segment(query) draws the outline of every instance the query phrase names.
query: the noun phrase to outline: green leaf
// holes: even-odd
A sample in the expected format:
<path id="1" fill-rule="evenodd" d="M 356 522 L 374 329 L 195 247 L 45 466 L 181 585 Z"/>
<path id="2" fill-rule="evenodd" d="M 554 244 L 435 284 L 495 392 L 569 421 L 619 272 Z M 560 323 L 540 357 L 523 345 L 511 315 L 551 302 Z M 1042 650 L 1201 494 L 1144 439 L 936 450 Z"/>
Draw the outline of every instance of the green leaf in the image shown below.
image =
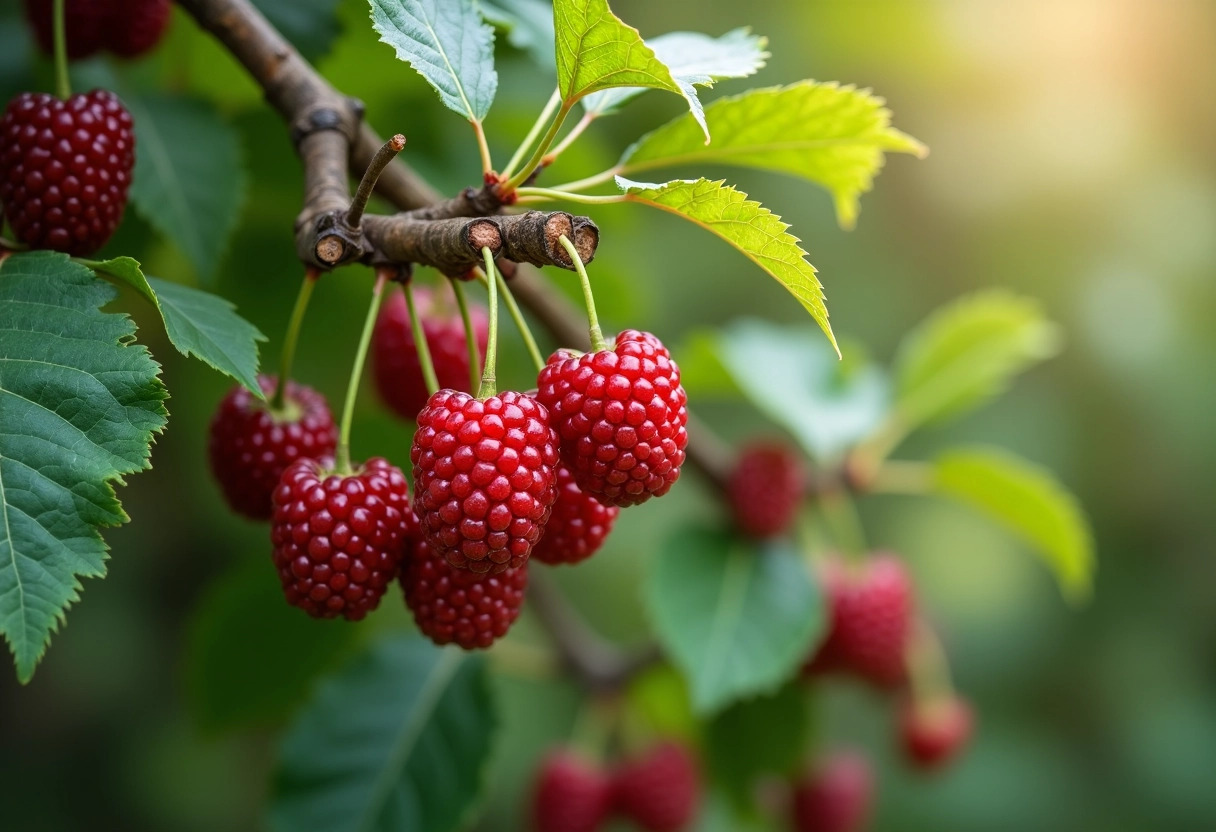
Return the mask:
<path id="1" fill-rule="evenodd" d="M 639 183 L 617 177 L 617 184 L 625 192 L 627 200 L 650 205 L 688 219 L 717 235 L 735 247 L 779 282 L 799 301 L 821 327 L 839 356 L 839 348 L 829 322 L 822 287 L 797 238 L 788 232 L 789 226 L 758 202 L 748 199 L 746 194 L 724 184 L 722 180 L 676 180 L 662 184 Z"/>
<path id="2" fill-rule="evenodd" d="M 787 428 L 809 454 L 821 460 L 833 459 L 876 429 L 888 412 L 890 396 L 886 376 L 871 363 L 853 367 L 837 359 L 812 328 L 792 326 L 784 327 L 756 319 L 734 321 L 716 336 L 719 358 L 737 386 L 767 416 Z M 764 367 L 764 373 L 756 373 L 756 367 Z"/>
<path id="3" fill-rule="evenodd" d="M 403 830 L 450 832 L 458 828 L 481 792 L 492 739 L 497 723 L 487 682 L 484 659 L 453 648 L 441 649 L 417 637 L 396 637 L 380 643 L 338 675 L 326 681 L 283 741 L 271 809 L 271 827 L 275 830 L 326 832 L 392 832 Z"/>
<path id="4" fill-rule="evenodd" d="M 330 51 L 334 41 L 341 31 L 336 11 L 339 0 L 253 0 L 254 4 L 266 17 L 296 48 L 308 60 L 314 63 Z"/>
<path id="5" fill-rule="evenodd" d="M 765 774 L 789 778 L 797 772 L 806 752 L 812 724 L 805 685 L 798 679 L 771 695 L 736 703 L 716 716 L 708 723 L 705 734 L 706 756 L 710 773 L 717 785 L 741 809 L 748 809 L 756 780 Z"/>
<path id="6" fill-rule="evenodd" d="M 536 64 L 546 69 L 554 68 L 554 48 L 555 36 L 552 4 L 543 0 L 482 0 L 478 4 L 483 18 L 495 25 L 506 30 L 508 41 L 513 47 L 526 51 Z"/>
<path id="7" fill-rule="evenodd" d="M 749 28 L 738 28 L 716 38 L 697 32 L 672 32 L 647 41 L 657 58 L 668 67 L 673 77 L 679 82 L 692 85 L 711 87 L 718 80 L 749 77 L 763 67 L 768 57 L 766 37 L 751 34 Z M 591 93 L 582 100 L 583 110 L 596 117 L 617 111 L 623 104 L 646 91 L 644 87 L 625 87 Z"/>
<path id="8" fill-rule="evenodd" d="M 637 30 L 629 26 L 614 15 L 605 0 L 554 0 L 555 52 L 559 90 L 565 102 L 571 104 L 594 92 L 619 87 L 637 87 L 665 90 L 682 95 L 689 105 L 691 117 L 703 127 L 703 141 L 709 142 L 708 128 L 704 128 L 704 113 L 693 84 L 675 78 L 670 70 L 643 40 Z"/>
<path id="9" fill-rule="evenodd" d="M 399 59 L 407 62 L 434 87 L 444 105 L 474 122 L 480 122 L 488 113 L 497 89 L 498 77 L 494 67 L 494 29 L 483 22 L 475 0 L 370 0 L 373 26 L 381 41 L 393 47 Z"/>
<path id="10" fill-rule="evenodd" d="M 704 529 L 690 528 L 668 540 L 661 556 L 654 561 L 645 585 L 646 603 L 660 643 L 688 680 L 694 709 L 702 714 L 719 710 L 737 699 L 775 690 L 797 670 L 825 623 L 824 607 L 818 590 L 794 546 L 779 540 L 763 545 Z"/>
<path id="11" fill-rule="evenodd" d="M 271 725 L 284 719 L 305 700 L 315 681 L 355 644 L 360 630 L 355 626 L 314 619 L 285 604 L 273 565 L 264 554 L 246 559 L 214 583 L 199 602 L 190 626 L 187 688 L 196 719 L 206 730 L 221 731 L 239 727 Z"/>
<path id="12" fill-rule="evenodd" d="M 116 296 L 115 289 L 66 256 L 46 251 L 12 255 L 0 262 L 0 629 L 15 657 L 18 679 L 28 682 L 53 633 L 63 621 L 67 607 L 79 598 L 80 577 L 103 577 L 107 550 L 98 530 L 128 520 L 112 487 L 125 475 L 148 469 L 152 438 L 166 425 L 165 390 L 159 378 L 159 367 L 144 347 L 132 343 L 136 327 L 127 315 L 101 313 L 100 308 Z"/>
<path id="13" fill-rule="evenodd" d="M 206 292 L 144 275 L 138 262 L 130 257 L 120 257 L 103 262 L 81 261 L 92 268 L 118 278 L 132 287 L 153 304 L 161 313 L 169 340 L 183 355 L 192 356 L 239 382 L 261 399 L 265 395 L 257 381 L 258 363 L 258 342 L 267 338 L 255 327 L 236 313 L 234 305 L 223 298 Z"/>
<path id="14" fill-rule="evenodd" d="M 238 219 L 244 201 L 246 182 L 243 156 L 237 132 L 206 102 L 174 96 L 152 94 L 140 96 L 127 95 L 124 100 L 135 120 L 136 144 L 136 163 L 130 198 L 137 212 L 154 228 L 173 242 L 187 257 L 204 280 L 214 275 Z"/>
<path id="15" fill-rule="evenodd" d="M 1045 318 L 1037 301 L 1000 290 L 989 290 L 962 298 L 934 313 L 903 339 L 896 362 L 897 398 L 896 407 L 906 429 L 956 416 L 1003 392 L 1014 375 L 1058 353 L 1060 342 L 1059 329 Z"/>
<path id="16" fill-rule="evenodd" d="M 1054 572 L 1064 595 L 1075 602 L 1090 596 L 1096 563 L 1091 530 L 1077 499 L 1062 486 L 1047 469 L 998 448 L 975 447 L 953 450 L 940 456 L 935 465 L 935 488 L 938 493 L 954 498 L 986 514 L 1031 544 Z"/>
<path id="17" fill-rule="evenodd" d="M 640 172 L 690 163 L 720 163 L 777 171 L 805 178 L 826 188 L 833 195 L 840 224 L 847 229 L 855 225 L 860 195 L 870 190 L 874 178 L 884 163 L 884 152 L 903 152 L 924 156 L 927 151 L 921 143 L 890 126 L 890 115 L 882 99 L 850 86 L 806 81 L 787 86 L 755 89 L 736 96 L 718 99 L 705 109 L 705 119 L 714 141 L 707 145 L 700 140 L 698 123 L 684 115 L 653 131 L 627 149 L 616 171 L 632 177 Z"/>

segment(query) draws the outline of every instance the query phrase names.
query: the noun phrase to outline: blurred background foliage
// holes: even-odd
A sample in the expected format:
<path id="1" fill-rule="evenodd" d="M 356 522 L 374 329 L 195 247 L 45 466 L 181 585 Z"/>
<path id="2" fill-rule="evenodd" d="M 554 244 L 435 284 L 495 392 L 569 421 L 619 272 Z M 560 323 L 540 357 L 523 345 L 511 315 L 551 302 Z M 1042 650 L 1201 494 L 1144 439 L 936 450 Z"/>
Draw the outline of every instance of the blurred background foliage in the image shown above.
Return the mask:
<path id="1" fill-rule="evenodd" d="M 866 499 L 861 506 L 872 544 L 904 553 L 951 654 L 958 685 L 982 714 L 976 743 L 959 765 L 932 780 L 909 773 L 895 759 L 889 711 L 876 695 L 845 682 L 826 685 L 814 719 L 824 742 L 864 745 L 879 764 L 878 830 L 1216 829 L 1216 590 L 1211 492 L 1216 476 L 1216 280 L 1216 5 L 1188 0 L 1027 0 L 1014 4 L 921 0 L 695 4 L 616 0 L 613 10 L 648 36 L 683 28 L 718 34 L 743 24 L 768 37 L 773 58 L 754 80 L 721 84 L 712 96 L 811 77 L 873 87 L 894 108 L 897 125 L 933 149 L 927 161 L 892 157 L 851 234 L 838 230 L 829 196 L 800 182 L 758 172 L 718 171 L 790 222 L 820 271 L 840 338 L 885 363 L 901 335 L 938 305 L 978 287 L 1004 286 L 1041 299 L 1067 337 L 1063 355 L 1019 380 L 1011 394 L 948 428 L 918 435 L 895 455 L 919 457 L 962 439 L 1001 444 L 1048 466 L 1083 499 L 1096 531 L 1099 567 L 1093 601 L 1073 610 L 1062 603 L 1050 574 L 1017 543 L 983 520 L 947 503 L 891 497 Z M 373 620 L 335 637 L 277 603 L 265 529 L 227 514 L 204 466 L 205 426 L 227 382 L 172 351 L 148 310 L 129 301 L 172 393 L 170 430 L 154 446 L 154 471 L 133 477 L 120 495 L 134 522 L 106 534 L 113 553 L 108 580 L 91 582 L 29 688 L 0 674 L 0 793 L 6 830 L 258 828 L 278 726 L 300 696 L 288 670 L 335 663 L 372 630 L 408 626 L 392 596 Z M 211 285 L 277 340 L 299 281 L 290 232 L 302 181 L 285 129 L 236 64 L 179 12 L 168 42 L 150 59 L 118 70 L 125 81 L 211 98 L 239 131 L 251 178 L 236 234 Z M 801 324 L 805 313 L 743 257 L 676 218 L 615 204 L 593 212 L 605 235 L 593 272 L 604 328 L 646 327 L 677 346 L 695 329 L 722 325 L 742 314 Z M 333 38 L 310 32 L 300 43 L 337 87 L 363 99 L 376 129 L 408 134 L 405 157 L 449 193 L 479 178 L 473 135 L 371 32 L 364 0 L 340 0 Z M 692 475 L 668 499 L 629 511 L 601 554 L 560 581 L 598 628 L 629 643 L 646 637 L 638 583 L 655 540 L 687 520 L 720 510 Z M 505 713 L 482 829 L 520 829 L 522 791 L 539 751 L 568 734 L 577 701 L 573 689 L 497 676 Z M 298 376 L 336 399 L 344 383 L 371 276 L 365 269 L 347 269 L 321 282 L 298 359 Z M 634 137 L 680 112 L 675 96 L 651 95 L 597 124 L 553 172 L 554 183 L 603 170 Z M 499 40 L 500 95 L 486 125 L 496 159 L 506 159 L 551 91 L 551 81 Z M 13 2 L 0 11 L 0 93 L 51 86 Z M 190 264 L 131 213 L 105 254 L 135 254 L 148 272 L 188 283 L 198 279 Z M 359 402 L 354 453 L 407 459 L 410 435 L 368 392 Z M 731 438 L 775 432 L 753 411 L 721 405 L 701 411 Z M 529 387 L 527 361 L 507 326 L 504 379 Z M 250 700 L 251 681 L 276 678 L 282 687 Z M 518 641 L 544 641 L 525 611 Z M 249 648 L 215 654 L 216 640 Z"/>

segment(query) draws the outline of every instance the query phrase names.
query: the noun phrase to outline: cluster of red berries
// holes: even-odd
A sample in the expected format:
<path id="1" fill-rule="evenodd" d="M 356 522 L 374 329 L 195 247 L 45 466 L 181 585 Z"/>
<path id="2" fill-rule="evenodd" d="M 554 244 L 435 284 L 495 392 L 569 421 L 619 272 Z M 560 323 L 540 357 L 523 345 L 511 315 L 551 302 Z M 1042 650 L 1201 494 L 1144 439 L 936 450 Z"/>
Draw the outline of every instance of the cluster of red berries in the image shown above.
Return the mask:
<path id="1" fill-rule="evenodd" d="M 151 50 L 162 38 L 170 20 L 172 7 L 170 0 L 64 0 L 66 55 L 73 60 L 88 57 L 100 51 L 108 51 L 123 58 L 134 58 Z M 44 53 L 53 54 L 53 0 L 25 0 L 25 11 L 39 45 Z"/>
<path id="2" fill-rule="evenodd" d="M 273 555 L 287 601 L 315 616 L 359 619 L 377 605 L 391 579 L 398 578 L 420 631 L 437 643 L 483 649 L 505 634 L 519 614 L 527 584 L 527 563 L 533 555 L 547 564 L 575 563 L 590 557 L 604 542 L 622 505 L 634 505 L 667 492 L 678 476 L 687 441 L 685 396 L 674 361 L 653 334 L 623 331 L 614 347 L 582 356 L 559 350 L 540 374 L 539 395 L 508 391 L 481 399 L 457 387 L 468 382 L 469 370 L 463 321 L 428 292 L 417 292 L 425 337 L 441 382 L 449 385 L 428 398 L 404 297 L 396 292 L 380 313 L 373 335 L 375 378 L 382 398 L 397 412 L 418 420 L 411 451 L 414 487 L 411 499 L 403 472 L 379 458 L 348 472 L 332 471 L 337 433 L 327 404 L 318 392 L 289 381 L 275 408 L 238 387 L 223 400 L 211 423 L 209 455 L 212 469 L 231 508 L 250 518 L 272 520 Z M 484 350 L 487 335 L 485 312 L 473 310 L 474 335 Z M 263 391 L 275 392 L 277 379 L 262 378 Z"/>
<path id="3" fill-rule="evenodd" d="M 624 761 L 611 771 L 602 769 L 569 750 L 560 750 L 545 758 L 538 772 L 533 796 L 532 811 L 536 832 L 595 832 L 612 816 L 630 820 L 638 828 L 647 832 L 678 832 L 689 827 L 698 812 L 701 790 L 699 773 L 693 757 L 683 745 L 668 741 L 655 746 L 641 756 Z"/>

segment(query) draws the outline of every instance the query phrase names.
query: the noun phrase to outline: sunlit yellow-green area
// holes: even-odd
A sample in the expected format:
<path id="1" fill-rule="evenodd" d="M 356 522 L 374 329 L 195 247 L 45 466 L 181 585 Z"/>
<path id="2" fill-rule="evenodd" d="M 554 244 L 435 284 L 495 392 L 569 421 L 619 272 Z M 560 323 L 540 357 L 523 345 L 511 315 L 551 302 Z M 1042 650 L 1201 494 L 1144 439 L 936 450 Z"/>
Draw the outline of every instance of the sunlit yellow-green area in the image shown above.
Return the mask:
<path id="1" fill-rule="evenodd" d="M 977 706 L 980 728 L 968 755 L 940 777 L 915 776 L 896 757 L 891 710 L 876 694 L 846 683 L 825 686 L 816 729 L 826 744 L 863 746 L 878 765 L 877 830 L 1216 829 L 1216 521 L 1216 153 L 1216 6 L 1196 0 L 868 0 L 864 2 L 615 0 L 613 10 L 647 37 L 682 28 L 719 34 L 745 24 L 769 38 L 770 62 L 754 79 L 721 83 L 703 99 L 810 78 L 872 88 L 894 112 L 895 125 L 931 148 L 927 159 L 893 154 L 862 205 L 855 231 L 840 230 L 830 194 L 801 181 L 736 168 L 677 171 L 681 176 L 725 177 L 790 223 L 817 269 L 845 356 L 889 362 L 902 335 L 941 304 L 979 288 L 1004 287 L 1039 299 L 1064 336 L 1063 353 L 1018 379 L 1008 394 L 962 420 L 913 436 L 895 457 L 920 460 L 961 441 L 1001 445 L 1053 470 L 1084 504 L 1095 532 L 1099 564 L 1091 601 L 1067 605 L 1041 561 L 987 520 L 952 504 L 904 497 L 870 498 L 860 506 L 870 544 L 905 554 L 950 655 L 956 684 Z M 222 575 L 246 562 L 270 563 L 266 530 L 227 514 L 205 468 L 205 427 L 227 381 L 172 351 L 152 315 L 127 298 L 172 392 L 170 428 L 153 449 L 154 470 L 131 478 L 120 494 L 133 523 L 105 534 L 113 552 L 106 581 L 89 581 L 30 687 L 0 673 L 0 827 L 13 830 L 164 829 L 193 832 L 259 829 L 277 732 L 272 725 L 234 734 L 208 730 L 193 711 L 187 656 L 198 610 Z M 213 286 L 272 338 L 263 358 L 273 362 L 300 275 L 291 234 L 302 178 L 285 129 L 231 59 L 177 11 L 169 41 L 153 58 L 119 71 L 213 99 L 239 129 L 252 175 L 239 228 Z M 692 331 L 748 316 L 812 325 L 804 310 L 748 260 L 714 236 L 639 204 L 589 207 L 604 233 L 592 270 L 604 329 L 651 329 L 677 350 Z M 318 65 L 339 88 L 366 101 L 368 120 L 384 134 L 407 134 L 406 159 L 449 193 L 481 178 L 474 135 L 372 32 L 364 0 L 341 0 L 341 34 Z M 646 637 L 639 576 L 657 541 L 681 521 L 722 510 L 691 475 L 667 498 L 627 512 L 604 551 L 560 580 L 597 628 L 629 643 Z M 481 831 L 523 829 L 526 785 L 538 753 L 567 736 L 577 709 L 574 689 L 503 675 L 504 720 Z M 352 267 L 321 281 L 296 362 L 303 380 L 340 399 L 371 281 L 368 270 Z M 652 93 L 596 124 L 553 169 L 551 183 L 576 179 L 611 167 L 631 140 L 682 112 L 678 96 Z M 496 161 L 505 162 L 551 93 L 553 80 L 499 40 L 499 94 L 484 126 Z M 0 11 L 0 93 L 51 87 L 49 63 L 35 60 L 14 2 Z M 141 254 L 146 272 L 191 282 L 192 266 L 130 212 L 105 254 Z M 387 413 L 368 386 L 356 412 L 354 454 L 408 457 L 410 430 Z M 715 405 L 700 410 L 729 439 L 778 431 L 747 407 Z M 529 387 L 527 355 L 507 324 L 500 380 Z M 400 600 L 391 595 L 364 631 L 407 626 Z M 543 648 L 544 637 L 525 613 L 519 640 Z M 575 298 L 573 275 L 554 277 Z"/>

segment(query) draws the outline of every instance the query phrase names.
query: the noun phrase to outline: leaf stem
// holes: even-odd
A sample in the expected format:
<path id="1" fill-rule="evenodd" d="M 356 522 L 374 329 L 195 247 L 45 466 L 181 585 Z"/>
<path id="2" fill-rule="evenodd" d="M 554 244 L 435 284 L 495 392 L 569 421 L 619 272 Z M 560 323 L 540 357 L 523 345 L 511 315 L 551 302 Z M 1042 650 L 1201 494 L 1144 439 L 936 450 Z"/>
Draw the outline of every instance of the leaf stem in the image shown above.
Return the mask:
<path id="1" fill-rule="evenodd" d="M 596 118 L 598 114 L 587 112 L 562 140 L 544 157 L 543 162 L 546 165 L 552 164 L 590 125 Z"/>
<path id="2" fill-rule="evenodd" d="M 388 268 L 376 269 L 376 278 L 363 328 L 355 355 L 344 403 L 335 462 L 335 471 L 340 475 L 349 475 L 352 471 L 350 453 L 350 438 L 354 407 L 366 354 L 369 346 L 379 304 L 385 284 L 396 269 Z"/>
<path id="3" fill-rule="evenodd" d="M 922 462 L 902 461 L 887 461 L 879 467 L 869 482 L 869 486 L 872 491 L 891 494 L 918 495 L 927 495 L 934 489 L 934 470 L 931 464 Z"/>
<path id="4" fill-rule="evenodd" d="M 480 120 L 474 120 L 470 122 L 473 128 L 476 137 L 483 171 L 483 175 L 489 173 L 493 168 L 491 157 L 486 137 L 483 126 Z"/>
<path id="5" fill-rule="evenodd" d="M 561 102 L 560 92 L 556 88 L 528 133 L 511 158 L 501 175 L 505 179 L 510 177 L 523 159 L 525 155 Z"/>
<path id="6" fill-rule="evenodd" d="M 275 412 L 282 412 L 286 404 L 285 393 L 293 364 L 298 340 L 307 308 L 315 286 L 320 276 L 320 270 L 308 266 L 298 292 L 284 337 L 280 358 L 279 371 L 275 392 L 270 403 L 270 411 Z"/>
<path id="7" fill-rule="evenodd" d="M 469 308 L 462 283 L 459 279 L 451 278 L 450 280 L 462 320 L 466 338 L 466 346 L 468 350 L 470 393 L 475 392 L 479 388 L 480 376 L 479 369 L 481 358 L 472 322 Z"/>
<path id="8" fill-rule="evenodd" d="M 589 177 L 579 180 L 558 185 L 552 186 L 552 189 L 564 191 L 579 191 L 602 184 L 611 182 L 620 171 L 619 167 L 614 167 Z"/>
<path id="9" fill-rule="evenodd" d="M 68 71 L 65 16 L 65 0 L 54 0 L 52 14 L 54 61 L 57 93 L 60 98 L 66 101 L 71 95 L 70 79 Z"/>
<path id="10" fill-rule="evenodd" d="M 520 187 L 514 192 L 521 197 L 540 197 L 544 199 L 552 199 L 563 200 L 585 204 L 607 204 L 625 202 L 627 197 L 623 194 L 617 195 L 584 195 L 556 189 L 535 187 Z"/>
<path id="11" fill-rule="evenodd" d="M 503 194 L 510 194 L 531 176 L 532 172 L 537 169 L 560 129 L 574 102 L 563 101 L 560 105 L 559 109 L 548 130 L 537 146 L 532 155 L 520 171 L 509 179 L 503 189 Z"/>
<path id="12" fill-rule="evenodd" d="M 494 255 L 489 247 L 483 247 L 482 252 L 485 264 L 489 302 L 489 324 L 486 357 L 480 386 L 476 395 L 480 401 L 496 395 L 496 362 L 498 326 L 497 277 L 498 273 L 494 261 Z"/>
<path id="13" fill-rule="evenodd" d="M 428 394 L 433 395 L 438 391 L 439 385 L 427 338 L 418 314 L 411 281 L 406 283 L 404 287 L 404 293 L 416 351 L 418 355 L 421 369 Z"/>
<path id="14" fill-rule="evenodd" d="M 588 274 L 576 248 L 566 235 L 561 235 L 559 241 L 566 250 L 570 257 L 580 278 L 589 324 L 589 335 L 592 351 L 599 352 L 608 348 L 600 327 L 595 307 L 593 294 Z"/>

